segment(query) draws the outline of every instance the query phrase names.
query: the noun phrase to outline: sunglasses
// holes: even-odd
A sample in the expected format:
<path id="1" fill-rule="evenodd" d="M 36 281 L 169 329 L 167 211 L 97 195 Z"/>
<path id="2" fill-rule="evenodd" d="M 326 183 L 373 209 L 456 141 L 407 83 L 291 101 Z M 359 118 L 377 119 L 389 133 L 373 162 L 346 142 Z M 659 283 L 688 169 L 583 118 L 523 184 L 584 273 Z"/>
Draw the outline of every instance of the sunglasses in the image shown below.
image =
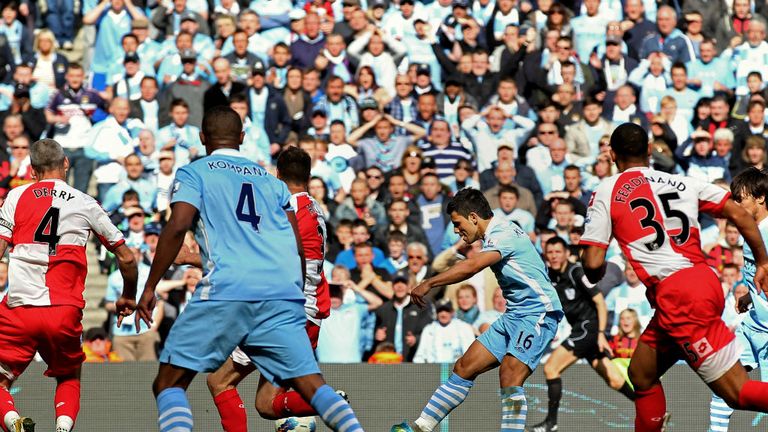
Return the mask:
<path id="1" fill-rule="evenodd" d="M 373 179 L 378 180 L 382 179 L 382 176 L 378 175 L 367 175 L 368 180 L 369 179 Z"/>
<path id="2" fill-rule="evenodd" d="M 413 259 L 422 260 L 425 258 L 422 256 L 408 255 L 408 259 Z"/>
<path id="3" fill-rule="evenodd" d="M 538 132 L 540 133 L 538 134 L 543 135 L 554 135 L 555 133 L 555 131 L 548 131 L 542 130 Z"/>

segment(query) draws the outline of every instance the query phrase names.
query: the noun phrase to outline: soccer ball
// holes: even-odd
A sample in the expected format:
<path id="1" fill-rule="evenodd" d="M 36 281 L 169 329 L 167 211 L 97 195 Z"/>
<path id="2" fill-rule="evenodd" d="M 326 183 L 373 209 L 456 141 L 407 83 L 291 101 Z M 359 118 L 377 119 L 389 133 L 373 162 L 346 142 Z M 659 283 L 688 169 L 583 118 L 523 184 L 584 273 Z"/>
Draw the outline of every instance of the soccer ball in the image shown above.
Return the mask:
<path id="1" fill-rule="evenodd" d="M 275 422 L 275 432 L 315 432 L 317 427 L 316 422 L 314 417 L 289 417 L 291 418 L 280 419 Z"/>

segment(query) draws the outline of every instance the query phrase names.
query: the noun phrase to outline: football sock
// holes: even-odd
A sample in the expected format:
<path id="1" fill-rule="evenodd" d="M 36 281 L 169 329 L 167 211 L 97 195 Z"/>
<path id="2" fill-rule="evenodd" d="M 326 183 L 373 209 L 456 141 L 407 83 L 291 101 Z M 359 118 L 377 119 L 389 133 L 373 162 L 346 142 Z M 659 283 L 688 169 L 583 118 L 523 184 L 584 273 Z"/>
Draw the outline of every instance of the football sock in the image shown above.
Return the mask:
<path id="1" fill-rule="evenodd" d="M 461 404 L 466 398 L 474 382 L 462 378 L 454 373 L 449 378 L 447 382 L 438 387 L 415 423 L 425 432 L 431 432 L 450 412 Z"/>
<path id="2" fill-rule="evenodd" d="M 639 432 L 660 432 L 666 411 L 666 402 L 664 392 L 661 384 L 656 384 L 647 390 L 641 391 L 635 391 L 636 396 L 635 403 L 636 411 L 635 430 Z"/>
<path id="3" fill-rule="evenodd" d="M 164 390 L 157 396 L 158 418 L 158 424 L 160 432 L 191 432 L 193 427 L 193 419 L 191 410 L 184 389 L 176 387 L 172 387 Z"/>
<path id="4" fill-rule="evenodd" d="M 710 432 L 728 432 L 730 418 L 734 410 L 727 405 L 723 399 L 718 396 L 713 394 L 710 404 Z"/>
<path id="5" fill-rule="evenodd" d="M 634 401 L 636 397 L 634 391 L 629 384 L 630 383 L 624 382 L 623 386 L 618 390 L 621 394 L 628 398 L 629 400 Z"/>
<path id="6" fill-rule="evenodd" d="M 5 430 L 10 430 L 11 427 L 14 421 L 21 417 L 14 406 L 14 401 L 8 390 L 3 387 L 0 387 L 0 418 L 2 418 Z"/>
<path id="7" fill-rule="evenodd" d="M 553 425 L 558 423 L 558 412 L 562 394 L 562 379 L 560 378 L 546 380 L 548 391 L 548 411 L 546 420 L 548 424 Z"/>
<path id="8" fill-rule="evenodd" d="M 243 432 L 247 431 L 247 414 L 243 402 L 237 390 L 233 388 L 224 391 L 214 397 L 214 402 L 220 415 L 222 427 L 225 432 Z"/>
<path id="9" fill-rule="evenodd" d="M 322 418 L 326 425 L 336 432 L 364 432 L 349 404 L 328 385 L 322 385 L 315 393 L 311 401 L 311 405 Z"/>
<path id="10" fill-rule="evenodd" d="M 313 416 L 317 414 L 314 408 L 308 403 L 295 391 L 288 391 L 283 393 L 279 393 L 273 400 L 273 410 L 279 418 L 283 418 L 295 416 L 298 417 L 304 417 Z"/>
<path id="11" fill-rule="evenodd" d="M 500 393 L 502 406 L 502 410 L 501 431 L 524 431 L 525 427 L 527 411 L 527 403 L 523 388 L 519 386 L 502 388 Z"/>
<path id="12" fill-rule="evenodd" d="M 768 383 L 752 380 L 744 383 L 739 394 L 739 404 L 741 409 L 762 412 L 768 412 Z"/>
<path id="13" fill-rule="evenodd" d="M 80 380 L 75 378 L 71 378 L 58 383 L 56 388 L 54 400 L 55 406 L 56 422 L 57 432 L 69 432 L 72 428 L 79 412 L 80 408 L 80 393 L 81 387 Z"/>

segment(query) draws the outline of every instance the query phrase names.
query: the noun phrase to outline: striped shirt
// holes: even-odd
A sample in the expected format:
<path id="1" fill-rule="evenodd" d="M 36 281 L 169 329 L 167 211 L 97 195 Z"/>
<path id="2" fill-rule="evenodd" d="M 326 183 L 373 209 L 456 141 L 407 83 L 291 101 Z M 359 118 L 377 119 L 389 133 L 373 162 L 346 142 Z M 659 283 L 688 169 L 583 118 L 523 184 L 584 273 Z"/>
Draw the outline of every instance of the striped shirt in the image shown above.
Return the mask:
<path id="1" fill-rule="evenodd" d="M 472 161 L 473 166 L 475 165 L 471 153 L 457 142 L 452 142 L 449 146 L 441 149 L 432 144 L 422 147 L 424 157 L 430 157 L 434 160 L 437 167 L 437 176 L 441 179 L 454 175 L 454 167 L 459 160 L 465 160 Z"/>

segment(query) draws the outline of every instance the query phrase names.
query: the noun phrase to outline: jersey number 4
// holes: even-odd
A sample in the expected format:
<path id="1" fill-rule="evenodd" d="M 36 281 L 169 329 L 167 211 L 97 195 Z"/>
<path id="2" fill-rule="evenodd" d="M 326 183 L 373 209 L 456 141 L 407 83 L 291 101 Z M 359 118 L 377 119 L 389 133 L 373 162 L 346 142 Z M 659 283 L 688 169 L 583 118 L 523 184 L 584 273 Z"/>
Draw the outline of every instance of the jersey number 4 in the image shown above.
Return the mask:
<path id="1" fill-rule="evenodd" d="M 663 246 L 666 235 L 664 228 L 656 219 L 656 205 L 647 198 L 641 197 L 633 200 L 629 203 L 632 210 L 642 207 L 646 210 L 646 216 L 639 221 L 642 228 L 652 228 L 655 232 L 655 238 L 644 245 L 651 251 L 656 250 Z M 670 201 L 680 199 L 677 192 L 673 192 L 658 195 L 667 218 L 675 218 L 680 220 L 681 226 L 680 234 L 671 237 L 678 246 L 686 243 L 690 235 L 690 223 L 686 214 L 679 210 L 672 209 L 670 205 Z"/>
<path id="2" fill-rule="evenodd" d="M 236 216 L 239 221 L 249 223 L 255 231 L 259 232 L 259 225 L 261 217 L 257 212 L 255 202 L 255 196 L 252 183 L 243 183 L 241 189 L 236 210 Z"/>
<path id="3" fill-rule="evenodd" d="M 56 248 L 60 240 L 60 236 L 58 234 L 58 229 L 60 214 L 59 208 L 53 207 L 48 209 L 34 233 L 33 241 L 37 243 L 47 243 L 49 248 L 48 255 L 51 256 L 56 256 Z"/>

